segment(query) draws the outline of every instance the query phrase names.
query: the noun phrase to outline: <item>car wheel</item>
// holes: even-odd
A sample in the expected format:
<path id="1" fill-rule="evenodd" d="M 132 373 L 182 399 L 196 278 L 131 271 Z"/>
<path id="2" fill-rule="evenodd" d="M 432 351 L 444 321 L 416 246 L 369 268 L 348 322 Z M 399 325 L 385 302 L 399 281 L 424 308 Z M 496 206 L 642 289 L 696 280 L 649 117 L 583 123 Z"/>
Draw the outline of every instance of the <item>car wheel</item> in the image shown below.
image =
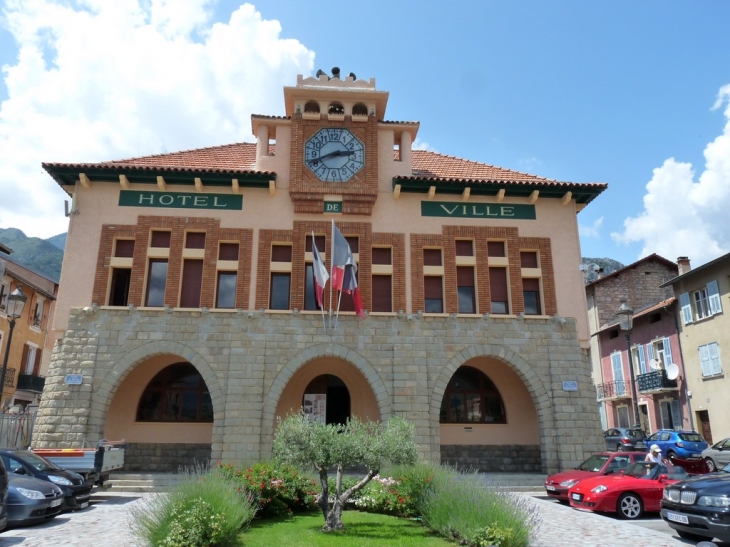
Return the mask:
<path id="1" fill-rule="evenodd" d="M 711 458 L 706 458 L 705 460 L 708 468 L 708 472 L 712 473 L 716 471 L 717 467 L 713 459 Z"/>
<path id="2" fill-rule="evenodd" d="M 677 458 L 676 453 L 673 451 L 669 451 L 667 454 L 667 458 L 671 460 L 673 460 Z"/>
<path id="3" fill-rule="evenodd" d="M 685 539 L 689 540 L 696 541 L 708 540 L 709 538 L 688 532 L 679 529 L 675 529 L 679 537 Z"/>
<path id="4" fill-rule="evenodd" d="M 625 493 L 619 499 L 617 505 L 617 511 L 622 518 L 633 520 L 639 518 L 643 512 L 643 506 L 641 498 L 637 495 L 632 493 Z"/>

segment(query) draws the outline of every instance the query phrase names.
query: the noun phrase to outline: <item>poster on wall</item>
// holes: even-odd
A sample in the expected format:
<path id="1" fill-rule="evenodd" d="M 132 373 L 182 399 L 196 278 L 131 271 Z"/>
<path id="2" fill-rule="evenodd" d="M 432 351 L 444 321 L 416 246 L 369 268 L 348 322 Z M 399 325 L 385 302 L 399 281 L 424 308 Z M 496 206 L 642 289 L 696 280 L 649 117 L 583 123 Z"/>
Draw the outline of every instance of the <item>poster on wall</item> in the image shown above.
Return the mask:
<path id="1" fill-rule="evenodd" d="M 315 421 L 324 424 L 326 423 L 326 394 L 305 394 L 303 406 L 305 415 L 309 418 L 310 421 Z"/>

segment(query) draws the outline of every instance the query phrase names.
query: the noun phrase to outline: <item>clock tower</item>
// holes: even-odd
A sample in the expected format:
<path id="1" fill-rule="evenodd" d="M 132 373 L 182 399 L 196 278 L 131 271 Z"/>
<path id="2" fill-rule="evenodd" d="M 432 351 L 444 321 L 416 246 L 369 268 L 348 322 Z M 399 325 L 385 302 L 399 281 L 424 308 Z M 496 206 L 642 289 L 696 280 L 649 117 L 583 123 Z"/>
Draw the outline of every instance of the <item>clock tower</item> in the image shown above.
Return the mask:
<path id="1" fill-rule="evenodd" d="M 289 193 L 296 213 L 323 213 L 325 200 L 342 201 L 342 214 L 370 215 L 378 193 L 378 120 L 383 120 L 389 92 L 375 90 L 375 79 L 369 81 L 357 80 L 353 73 L 341 78 L 339 68 L 333 68 L 331 77 L 320 70 L 315 77 L 298 76 L 296 87 L 284 87 L 286 114 L 291 120 L 290 175 Z"/>

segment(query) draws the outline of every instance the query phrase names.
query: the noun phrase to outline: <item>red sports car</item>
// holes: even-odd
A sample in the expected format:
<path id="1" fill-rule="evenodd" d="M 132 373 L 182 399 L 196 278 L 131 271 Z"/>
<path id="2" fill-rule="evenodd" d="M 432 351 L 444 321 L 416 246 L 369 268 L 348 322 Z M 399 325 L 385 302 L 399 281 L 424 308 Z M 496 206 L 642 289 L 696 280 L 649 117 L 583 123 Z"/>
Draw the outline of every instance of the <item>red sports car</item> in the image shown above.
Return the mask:
<path id="1" fill-rule="evenodd" d="M 570 505 L 575 508 L 600 512 L 616 512 L 622 517 L 628 519 L 637 519 L 645 512 L 659 512 L 663 491 L 665 486 L 687 478 L 688 476 L 684 469 L 666 461 L 662 464 L 644 461 L 633 464 L 627 471 L 612 475 L 584 479 L 569 490 Z"/>
<path id="2" fill-rule="evenodd" d="M 547 477 L 544 486 L 549 497 L 565 503 L 569 502 L 568 493 L 569 489 L 577 484 L 581 480 L 602 475 L 610 475 L 629 468 L 633 463 L 644 460 L 646 453 L 632 452 L 602 452 L 593 454 L 576 468 L 558 473 Z"/>

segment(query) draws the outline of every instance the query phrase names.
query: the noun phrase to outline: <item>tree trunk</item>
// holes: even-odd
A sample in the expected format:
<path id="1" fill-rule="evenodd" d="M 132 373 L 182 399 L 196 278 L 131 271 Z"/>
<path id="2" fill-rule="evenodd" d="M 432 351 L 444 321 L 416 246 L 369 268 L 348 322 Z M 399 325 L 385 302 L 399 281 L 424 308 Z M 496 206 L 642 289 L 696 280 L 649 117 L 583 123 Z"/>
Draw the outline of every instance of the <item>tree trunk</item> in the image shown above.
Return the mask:
<path id="1" fill-rule="evenodd" d="M 334 502 L 330 510 L 325 516 L 325 523 L 322 529 L 324 531 L 341 530 L 345 529 L 342 519 L 342 514 L 346 502 L 353 494 L 361 489 L 378 473 L 378 469 L 371 469 L 363 479 L 355 485 L 342 494 L 342 467 L 338 466 L 337 470 L 336 487 L 336 492 L 334 498 Z"/>
<path id="2" fill-rule="evenodd" d="M 328 485 L 328 474 L 326 468 L 319 469 L 319 473 L 321 489 L 321 494 L 318 503 L 325 519 L 325 523 L 327 521 L 329 510 L 329 504 L 328 500 L 329 496 Z"/>

